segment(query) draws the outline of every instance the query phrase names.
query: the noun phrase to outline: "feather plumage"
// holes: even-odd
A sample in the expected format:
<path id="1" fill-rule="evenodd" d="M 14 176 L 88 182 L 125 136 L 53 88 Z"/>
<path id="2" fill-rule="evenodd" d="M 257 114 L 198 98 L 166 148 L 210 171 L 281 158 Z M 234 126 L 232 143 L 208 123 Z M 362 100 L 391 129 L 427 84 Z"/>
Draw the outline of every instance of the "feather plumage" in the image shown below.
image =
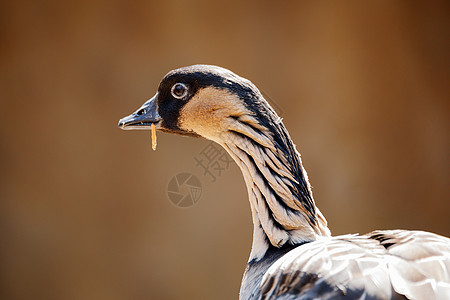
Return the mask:
<path id="1" fill-rule="evenodd" d="M 392 230 L 390 231 L 376 231 L 366 235 L 351 235 L 326 238 L 297 247 L 276 261 L 266 272 L 261 282 L 261 299 L 337 299 L 342 298 L 349 299 L 431 299 L 450 299 L 449 267 L 450 261 L 450 239 L 435 234 L 419 231 Z"/>

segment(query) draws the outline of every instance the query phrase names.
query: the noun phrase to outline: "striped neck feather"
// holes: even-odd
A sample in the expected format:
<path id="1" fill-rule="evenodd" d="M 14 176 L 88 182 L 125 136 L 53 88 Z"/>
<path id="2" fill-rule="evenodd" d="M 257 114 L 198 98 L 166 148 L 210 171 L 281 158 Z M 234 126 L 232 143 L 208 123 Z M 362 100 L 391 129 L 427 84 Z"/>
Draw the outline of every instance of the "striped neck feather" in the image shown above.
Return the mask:
<path id="1" fill-rule="evenodd" d="M 312 241 L 324 236 L 330 235 L 326 220 L 315 205 L 306 172 L 302 166 L 300 156 L 292 142 L 287 131 L 279 118 L 274 121 L 262 124 L 253 116 L 245 114 L 231 117 L 230 128 L 217 140 L 226 150 L 239 166 L 243 174 L 248 191 L 254 226 L 252 252 L 249 260 L 262 258 L 269 247 L 275 247 L 279 248 L 285 245 L 293 245 L 307 241 Z"/>

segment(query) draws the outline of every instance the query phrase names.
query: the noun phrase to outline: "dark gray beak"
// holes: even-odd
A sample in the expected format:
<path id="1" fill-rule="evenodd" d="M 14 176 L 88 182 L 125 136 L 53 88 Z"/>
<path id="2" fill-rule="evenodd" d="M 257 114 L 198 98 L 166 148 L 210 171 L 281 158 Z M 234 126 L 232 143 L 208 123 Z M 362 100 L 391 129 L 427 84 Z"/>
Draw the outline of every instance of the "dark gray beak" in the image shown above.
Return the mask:
<path id="1" fill-rule="evenodd" d="M 159 125 L 161 118 L 158 113 L 157 108 L 156 101 L 158 94 L 155 95 L 155 96 L 143 104 L 137 111 L 130 115 L 121 119 L 118 124 L 121 129 L 128 130 L 141 130 L 139 129 L 148 130 L 151 128 L 151 124 Z"/>

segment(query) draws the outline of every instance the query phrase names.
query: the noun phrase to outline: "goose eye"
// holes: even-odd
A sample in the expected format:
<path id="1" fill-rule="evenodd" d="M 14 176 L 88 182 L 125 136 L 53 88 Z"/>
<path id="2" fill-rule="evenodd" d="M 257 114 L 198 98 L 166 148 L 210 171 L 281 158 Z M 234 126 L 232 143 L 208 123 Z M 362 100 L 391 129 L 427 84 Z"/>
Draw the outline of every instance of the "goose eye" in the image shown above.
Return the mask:
<path id="1" fill-rule="evenodd" d="M 181 83 L 175 83 L 177 84 L 173 85 L 171 90 L 172 96 L 178 99 L 180 99 L 186 96 L 188 90 L 186 85 Z"/>

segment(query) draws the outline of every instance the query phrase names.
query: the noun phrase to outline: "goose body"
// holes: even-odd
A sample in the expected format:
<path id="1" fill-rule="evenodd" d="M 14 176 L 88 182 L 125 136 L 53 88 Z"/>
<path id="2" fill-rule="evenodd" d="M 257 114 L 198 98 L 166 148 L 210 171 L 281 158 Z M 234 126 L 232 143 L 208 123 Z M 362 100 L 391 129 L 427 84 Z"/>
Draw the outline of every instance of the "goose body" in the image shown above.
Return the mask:
<path id="1" fill-rule="evenodd" d="M 156 94 L 134 113 L 120 120 L 119 127 L 126 129 L 150 129 L 151 125 L 159 131 L 209 139 L 221 145 L 229 154 L 241 169 L 247 188 L 254 227 L 252 249 L 244 274 L 239 295 L 239 299 L 450 299 L 450 239 L 429 232 L 400 230 L 377 231 L 364 235 L 331 236 L 326 220 L 315 204 L 306 172 L 302 165 L 301 158 L 282 121 L 251 82 L 223 68 L 206 65 L 196 65 L 171 71 L 161 81 Z"/>

